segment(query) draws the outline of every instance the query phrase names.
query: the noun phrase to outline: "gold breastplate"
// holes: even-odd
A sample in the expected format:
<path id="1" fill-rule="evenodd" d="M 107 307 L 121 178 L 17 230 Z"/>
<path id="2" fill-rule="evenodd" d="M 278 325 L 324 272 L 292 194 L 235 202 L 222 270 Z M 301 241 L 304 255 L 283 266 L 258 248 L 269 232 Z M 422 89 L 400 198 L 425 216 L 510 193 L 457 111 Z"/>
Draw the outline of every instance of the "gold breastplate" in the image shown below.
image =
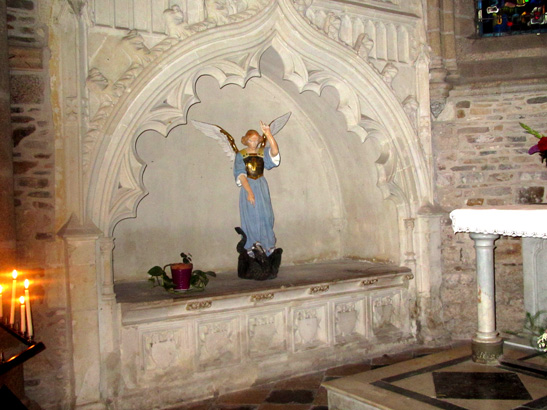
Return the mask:
<path id="1" fill-rule="evenodd" d="M 255 180 L 263 176 L 264 172 L 264 168 L 263 149 L 260 149 L 258 153 L 254 154 L 250 154 L 245 151 L 247 150 L 242 150 L 241 152 L 246 169 L 247 177 Z"/>

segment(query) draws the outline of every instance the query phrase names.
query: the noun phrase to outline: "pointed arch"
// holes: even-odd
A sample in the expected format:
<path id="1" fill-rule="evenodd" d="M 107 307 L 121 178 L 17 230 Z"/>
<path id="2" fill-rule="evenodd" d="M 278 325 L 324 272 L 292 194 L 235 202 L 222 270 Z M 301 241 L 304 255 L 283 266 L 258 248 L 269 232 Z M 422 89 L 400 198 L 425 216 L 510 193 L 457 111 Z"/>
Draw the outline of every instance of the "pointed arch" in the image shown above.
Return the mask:
<path id="1" fill-rule="evenodd" d="M 349 49 L 335 43 L 316 29 L 303 21 L 290 0 L 281 0 L 272 4 L 243 24 L 235 24 L 197 34 L 190 40 L 183 40 L 173 47 L 155 63 L 145 68 L 125 95 L 121 98 L 106 122 L 90 163 L 86 204 L 90 217 L 103 232 L 111 234 L 116 222 L 135 215 L 137 204 L 147 193 L 141 179 L 145 165 L 137 156 L 135 150 L 135 138 L 145 130 L 152 129 L 166 136 L 173 127 L 187 122 L 186 116 L 191 106 L 199 102 L 195 87 L 196 79 L 203 75 L 213 76 L 220 85 L 235 84 L 243 87 L 249 79 L 260 76 L 259 59 L 270 46 L 279 54 L 284 66 L 283 78 L 290 81 L 301 91 L 312 91 L 318 94 L 327 86 L 335 87 L 341 99 L 337 108 L 345 118 L 347 130 L 356 134 L 364 142 L 371 134 L 383 149 L 377 164 L 381 171 L 378 183 L 386 198 L 405 204 L 406 214 L 432 198 L 430 171 L 416 142 L 417 138 L 401 105 L 392 91 L 382 80 L 375 69 Z M 230 47 L 226 47 L 226 38 L 230 38 Z"/>

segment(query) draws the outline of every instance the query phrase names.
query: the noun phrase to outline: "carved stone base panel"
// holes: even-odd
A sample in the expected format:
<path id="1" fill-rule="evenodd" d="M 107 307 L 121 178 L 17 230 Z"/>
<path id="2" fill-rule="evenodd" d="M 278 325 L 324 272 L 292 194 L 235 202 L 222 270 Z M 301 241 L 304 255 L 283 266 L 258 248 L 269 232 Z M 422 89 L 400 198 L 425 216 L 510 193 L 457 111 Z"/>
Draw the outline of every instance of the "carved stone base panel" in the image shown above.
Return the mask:
<path id="1" fill-rule="evenodd" d="M 387 336 L 393 336 L 406 333 L 408 330 L 408 310 L 403 298 L 402 291 L 383 292 L 371 297 L 372 331 L 376 338 L 384 338 Z"/>
<path id="2" fill-rule="evenodd" d="M 353 298 L 345 300 L 333 302 L 333 322 L 334 343 L 338 345 L 366 340 L 368 338 L 367 329 L 367 307 L 366 298 Z"/>
<path id="3" fill-rule="evenodd" d="M 255 357 L 270 356 L 273 354 L 282 353 L 287 350 L 287 339 L 288 341 L 286 314 L 284 309 L 276 309 L 250 314 L 246 317 L 247 329 L 247 339 L 248 355 L 253 358 Z"/>
<path id="4" fill-rule="evenodd" d="M 120 408 L 141 408 L 150 401 L 150 408 L 159 404 L 150 400 L 160 388 L 162 392 L 161 405 L 166 407 L 182 400 L 197 400 L 267 382 L 355 361 L 364 357 L 403 350 L 406 345 L 416 341 L 416 335 L 410 332 L 410 312 L 407 305 L 408 293 L 406 276 L 410 274 L 406 269 L 397 268 L 373 275 L 356 275 L 345 277 L 333 275 L 331 280 L 323 280 L 317 283 L 306 281 L 300 284 L 292 277 L 290 285 L 272 281 L 258 291 L 215 293 L 215 286 L 224 279 L 218 277 L 204 293 L 183 295 L 155 301 L 121 303 L 121 357 L 124 389 L 116 399 Z M 347 270 L 348 266 L 342 264 L 341 272 Z M 316 277 L 320 274 L 315 272 L 310 277 Z"/>
<path id="5" fill-rule="evenodd" d="M 198 321 L 196 327 L 197 345 L 196 358 L 197 364 L 200 369 L 206 369 L 223 367 L 239 363 L 241 359 L 241 321 L 239 316 L 227 316 L 225 317 L 218 317 L 213 320 L 208 320 Z"/>
<path id="6" fill-rule="evenodd" d="M 140 334 L 142 364 L 145 372 L 160 372 L 165 371 L 174 366 L 188 369 L 188 371 L 192 370 L 193 346 L 191 335 L 187 324 L 178 323 L 178 325 L 160 326 L 150 329 L 141 329 Z"/>
<path id="7" fill-rule="evenodd" d="M 292 311 L 293 351 L 295 352 L 319 348 L 327 346 L 329 342 L 329 335 L 327 311 L 328 305 L 324 302 L 323 304 L 311 305 L 301 308 L 297 308 Z"/>
<path id="8" fill-rule="evenodd" d="M 182 374 L 187 375 L 195 371 L 194 359 L 195 355 L 195 344 L 193 337 L 192 323 L 187 321 L 166 322 L 147 324 L 140 326 L 121 327 L 120 349 L 123 383 L 128 389 L 136 389 L 154 382 L 159 379 L 165 380 L 178 380 Z"/>

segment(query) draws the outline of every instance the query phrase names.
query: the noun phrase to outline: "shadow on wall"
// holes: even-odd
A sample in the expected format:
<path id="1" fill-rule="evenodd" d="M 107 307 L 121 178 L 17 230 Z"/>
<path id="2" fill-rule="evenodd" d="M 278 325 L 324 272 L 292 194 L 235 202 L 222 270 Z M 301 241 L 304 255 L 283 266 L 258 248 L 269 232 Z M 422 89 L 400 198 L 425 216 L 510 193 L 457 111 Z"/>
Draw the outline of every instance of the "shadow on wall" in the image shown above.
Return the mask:
<path id="1" fill-rule="evenodd" d="M 355 134 L 347 132 L 343 116 L 336 111 L 340 99 L 334 89 L 325 89 L 320 97 L 311 92 L 299 94 L 293 84 L 280 78 L 283 66 L 274 51 L 265 54 L 261 63 L 263 77 L 251 79 L 244 88 L 229 84 L 221 89 L 213 77 L 202 77 L 197 81 L 196 90 L 201 102 L 190 109 L 187 118 L 221 125 L 235 138 L 238 148 L 243 149 L 240 139 L 248 129 L 259 129 L 259 121 L 268 122 L 290 110 L 293 115 L 283 130 L 276 136 L 281 154 L 281 165 L 265 173 L 270 189 L 275 216 L 275 229 L 278 246 L 284 249 L 284 264 L 334 259 L 346 256 L 396 260 L 398 253 L 397 211 L 392 203 L 383 199 L 376 185 L 377 177 L 374 164 L 377 154 L 372 142 L 361 143 Z M 239 191 L 232 174 L 232 164 L 217 142 L 204 136 L 189 123 L 173 129 L 166 139 L 154 131 L 145 131 L 136 142 L 137 153 L 147 165 L 142 180 L 149 193 L 138 206 L 137 218 L 120 221 L 115 230 L 114 269 L 116 281 L 146 280 L 146 271 L 153 265 L 172 263 L 182 251 L 190 252 L 201 269 L 235 270 L 237 266 L 236 245 L 239 239 L 233 228 L 240 225 L 238 200 Z"/>

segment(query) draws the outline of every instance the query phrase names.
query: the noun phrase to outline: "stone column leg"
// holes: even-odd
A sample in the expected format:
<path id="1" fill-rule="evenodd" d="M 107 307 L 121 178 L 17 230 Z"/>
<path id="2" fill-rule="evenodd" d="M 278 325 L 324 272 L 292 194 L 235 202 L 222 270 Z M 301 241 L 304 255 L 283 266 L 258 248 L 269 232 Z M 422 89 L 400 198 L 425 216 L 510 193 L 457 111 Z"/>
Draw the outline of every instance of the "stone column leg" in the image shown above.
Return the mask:
<path id="1" fill-rule="evenodd" d="M 100 280 L 97 276 L 96 257 L 96 242 L 103 234 L 92 223 L 80 224 L 76 218 L 72 217 L 59 233 L 64 238 L 66 249 L 66 257 L 68 309 L 72 337 L 71 341 L 72 351 L 72 378 L 71 382 L 73 403 L 70 409 L 91 410 L 105 410 L 106 406 L 100 394 L 101 373 L 102 359 L 100 347 L 101 336 L 99 298 Z"/>
<path id="2" fill-rule="evenodd" d="M 494 243 L 501 235 L 490 234 L 470 233 L 470 237 L 474 240 L 474 244 L 476 251 L 477 285 L 478 309 L 478 330 L 475 336 L 472 340 L 472 357 L 475 362 L 486 364 L 498 364 L 498 360 L 503 352 L 503 342 L 496 329 L 495 294 L 494 265 Z"/>

